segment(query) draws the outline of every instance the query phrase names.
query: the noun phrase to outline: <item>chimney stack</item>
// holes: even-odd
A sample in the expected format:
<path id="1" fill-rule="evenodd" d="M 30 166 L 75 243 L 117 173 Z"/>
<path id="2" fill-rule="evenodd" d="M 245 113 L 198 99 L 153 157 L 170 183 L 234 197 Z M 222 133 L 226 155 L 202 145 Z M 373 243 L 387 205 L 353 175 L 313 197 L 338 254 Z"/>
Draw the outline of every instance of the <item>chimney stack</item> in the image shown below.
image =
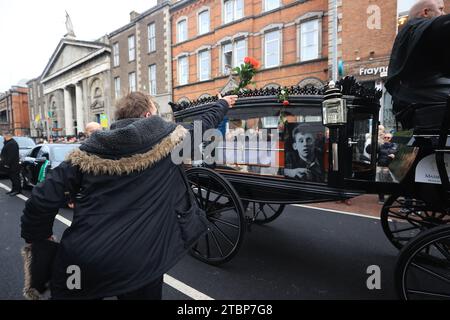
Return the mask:
<path id="1" fill-rule="evenodd" d="M 130 14 L 130 22 L 131 22 L 136 19 L 139 15 L 139 13 L 135 11 L 131 11 Z"/>

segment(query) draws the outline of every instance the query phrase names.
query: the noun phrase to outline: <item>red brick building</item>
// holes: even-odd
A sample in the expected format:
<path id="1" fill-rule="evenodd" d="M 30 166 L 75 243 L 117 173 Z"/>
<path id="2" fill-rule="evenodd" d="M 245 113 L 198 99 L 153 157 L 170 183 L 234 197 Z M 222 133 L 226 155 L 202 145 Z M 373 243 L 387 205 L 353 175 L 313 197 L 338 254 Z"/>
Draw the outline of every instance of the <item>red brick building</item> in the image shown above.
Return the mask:
<path id="1" fill-rule="evenodd" d="M 28 104 L 28 88 L 13 86 L 10 90 L 0 95 L 0 130 L 5 130 L 12 131 L 15 136 L 26 136 L 30 135 L 30 124 Z"/>
<path id="2" fill-rule="evenodd" d="M 382 107 L 380 114 L 380 121 L 389 129 L 394 129 L 395 121 L 392 113 L 391 96 L 386 92 L 384 85 L 387 75 L 391 51 L 399 28 L 407 19 L 408 11 L 415 0 L 392 0 L 388 1 L 382 0 L 338 0 L 339 23 L 338 32 L 338 57 L 343 68 L 341 75 L 353 75 L 361 82 L 368 86 L 382 89 L 384 93 L 381 103 Z M 450 0 L 445 0 L 447 13 L 450 9 Z M 330 0 L 330 5 L 335 0 Z"/>
<path id="3" fill-rule="evenodd" d="M 288 0 L 224 0 L 220 1 L 206 0 L 195 1 L 191 0 L 182 0 L 173 4 L 171 8 L 172 44 L 173 96 L 174 101 L 191 100 L 207 95 L 213 95 L 220 91 L 227 91 L 231 88 L 230 69 L 242 63 L 245 56 L 252 56 L 261 62 L 261 69 L 254 78 L 257 87 L 274 86 L 284 86 L 311 83 L 321 85 L 328 80 L 328 19 L 324 18 L 328 9 L 328 0 L 309 0 L 304 1 Z"/>

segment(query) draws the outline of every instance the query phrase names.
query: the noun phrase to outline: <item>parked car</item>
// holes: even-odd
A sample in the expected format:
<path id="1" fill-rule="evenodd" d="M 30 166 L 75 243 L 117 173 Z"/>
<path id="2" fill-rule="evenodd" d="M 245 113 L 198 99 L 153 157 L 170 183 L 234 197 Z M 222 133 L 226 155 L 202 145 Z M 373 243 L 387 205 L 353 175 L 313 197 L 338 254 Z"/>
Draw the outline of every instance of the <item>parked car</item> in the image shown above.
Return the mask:
<path id="1" fill-rule="evenodd" d="M 39 175 L 42 165 L 48 160 L 49 162 L 45 169 L 48 171 L 54 169 L 65 160 L 66 155 L 71 151 L 79 147 L 81 144 L 42 144 L 34 147 L 22 161 L 21 166 L 21 175 L 23 188 L 27 188 L 34 187 L 38 182 Z"/>
<path id="2" fill-rule="evenodd" d="M 20 160 L 21 160 L 29 153 L 32 148 L 36 146 L 35 142 L 30 138 L 28 137 L 22 137 L 14 136 L 13 139 L 18 143 L 19 147 L 19 152 Z M 7 172 L 5 168 L 0 166 L 0 176 L 3 176 L 7 174 Z M 3 148 L 4 144 L 4 140 L 3 136 L 0 136 L 0 153 Z"/>

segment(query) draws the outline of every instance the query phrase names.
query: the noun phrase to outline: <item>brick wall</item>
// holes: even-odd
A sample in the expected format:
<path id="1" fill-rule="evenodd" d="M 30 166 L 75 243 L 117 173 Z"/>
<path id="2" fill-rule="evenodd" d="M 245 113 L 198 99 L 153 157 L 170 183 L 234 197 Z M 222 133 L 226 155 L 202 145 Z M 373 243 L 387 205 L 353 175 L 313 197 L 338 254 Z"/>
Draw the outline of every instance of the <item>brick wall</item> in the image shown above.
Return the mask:
<path id="1" fill-rule="evenodd" d="M 368 67 L 375 68 L 388 66 L 392 47 L 396 37 L 397 31 L 397 1 L 393 0 L 388 1 L 384 0 L 342 0 L 342 5 L 340 11 L 342 18 L 340 22 L 341 30 L 339 35 L 341 58 L 345 63 L 346 74 L 354 74 L 358 76 L 362 67 Z M 374 27 L 369 29 L 368 25 L 368 19 L 370 25 L 370 17 L 376 12 L 370 10 L 371 6 L 378 7 L 381 20 L 380 28 Z M 446 11 L 450 12 L 450 0 L 445 0 L 446 7 Z M 376 77 L 365 76 L 365 79 L 369 80 Z"/>
<path id="2" fill-rule="evenodd" d="M 30 134 L 30 122 L 28 104 L 28 88 L 14 87 L 8 91 L 0 97 L 0 110 L 7 110 L 9 119 L 8 124 L 2 123 L 2 130 L 13 130 L 13 134 L 19 136 L 26 136 Z"/>
<path id="3" fill-rule="evenodd" d="M 282 26 L 282 47 L 281 51 L 282 61 L 281 66 L 271 69 L 263 69 L 254 77 L 258 87 L 263 87 L 268 84 L 289 85 L 294 85 L 306 78 L 314 78 L 323 81 L 327 81 L 328 27 L 327 19 L 322 18 L 322 35 L 321 40 L 322 59 L 311 62 L 300 63 L 298 49 L 298 19 L 305 14 L 313 12 L 326 12 L 328 1 L 324 0 L 299 1 L 287 0 L 282 1 L 282 8 L 269 12 L 263 12 L 263 0 L 245 0 L 244 18 L 235 22 L 224 25 L 222 21 L 222 1 L 200 0 L 202 1 L 191 1 L 184 6 L 172 8 L 172 63 L 174 87 L 174 102 L 182 98 L 195 99 L 204 94 L 215 94 L 222 89 L 228 81 L 228 76 L 222 74 L 221 59 L 221 43 L 229 37 L 233 37 L 240 34 L 247 37 L 247 55 L 252 56 L 264 63 L 261 31 L 270 24 Z M 211 80 L 199 83 L 197 65 L 197 50 L 206 46 L 211 47 Z M 189 85 L 179 86 L 177 59 L 182 54 L 189 54 Z M 197 17 L 198 12 L 206 7 L 210 9 L 210 32 L 204 35 L 198 36 Z M 177 22 L 184 17 L 188 18 L 188 40 L 182 43 L 177 43 Z"/>

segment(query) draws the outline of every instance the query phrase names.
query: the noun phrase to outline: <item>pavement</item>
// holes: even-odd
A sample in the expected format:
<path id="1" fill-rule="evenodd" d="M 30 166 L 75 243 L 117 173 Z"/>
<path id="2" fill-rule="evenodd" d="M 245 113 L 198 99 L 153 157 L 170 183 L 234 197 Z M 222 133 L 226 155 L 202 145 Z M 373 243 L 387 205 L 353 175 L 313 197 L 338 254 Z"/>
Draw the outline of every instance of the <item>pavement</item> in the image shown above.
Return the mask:
<path id="1" fill-rule="evenodd" d="M 314 207 L 345 212 L 352 213 L 379 218 L 381 213 L 382 205 L 378 203 L 378 195 L 363 195 L 358 197 L 354 198 L 349 201 L 345 202 L 330 202 L 313 204 L 309 205 Z M 385 195 L 385 199 L 387 199 L 388 195 Z"/>

